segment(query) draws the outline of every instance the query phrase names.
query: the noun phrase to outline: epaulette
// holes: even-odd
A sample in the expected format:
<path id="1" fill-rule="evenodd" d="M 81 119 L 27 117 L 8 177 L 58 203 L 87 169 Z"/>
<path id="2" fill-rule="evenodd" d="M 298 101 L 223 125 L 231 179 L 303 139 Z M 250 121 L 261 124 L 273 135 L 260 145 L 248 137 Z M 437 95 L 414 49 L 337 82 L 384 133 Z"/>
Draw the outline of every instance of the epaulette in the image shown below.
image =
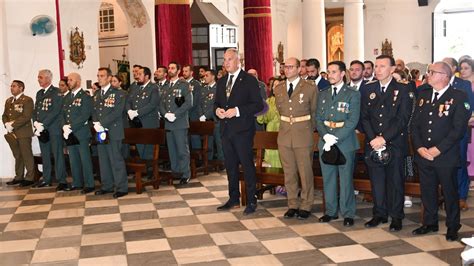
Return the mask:
<path id="1" fill-rule="evenodd" d="M 353 91 L 358 91 L 356 86 L 353 86 L 347 85 L 347 88 Z"/>
<path id="2" fill-rule="evenodd" d="M 363 85 L 366 85 L 372 84 L 379 81 L 377 80 L 372 80 L 368 82 Z"/>
<path id="3" fill-rule="evenodd" d="M 332 86 L 327 86 L 327 87 L 320 89 L 319 92 L 321 92 L 329 90 L 331 87 Z"/>
<path id="4" fill-rule="evenodd" d="M 398 80 L 397 82 L 401 84 L 407 85 L 409 82 L 405 80 Z"/>

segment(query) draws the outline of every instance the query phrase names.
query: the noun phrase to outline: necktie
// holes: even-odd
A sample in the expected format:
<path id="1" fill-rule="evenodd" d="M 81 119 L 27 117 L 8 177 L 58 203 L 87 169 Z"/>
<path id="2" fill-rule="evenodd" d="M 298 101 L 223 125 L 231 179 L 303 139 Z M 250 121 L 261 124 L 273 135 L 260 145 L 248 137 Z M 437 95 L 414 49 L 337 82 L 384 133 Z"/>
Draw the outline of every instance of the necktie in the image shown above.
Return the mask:
<path id="1" fill-rule="evenodd" d="M 293 85 L 291 82 L 289 85 L 288 95 L 290 99 L 293 92 Z"/>
<path id="2" fill-rule="evenodd" d="M 385 87 L 381 87 L 381 93 L 384 94 L 385 92 Z"/>
<path id="3" fill-rule="evenodd" d="M 174 82 L 170 82 L 170 87 L 171 89 L 174 85 Z"/>
<path id="4" fill-rule="evenodd" d="M 230 77 L 226 87 L 226 93 L 227 97 L 229 97 L 232 90 L 232 86 L 233 80 L 234 75 L 230 75 Z"/>
<path id="5" fill-rule="evenodd" d="M 335 85 L 333 88 L 333 93 L 332 98 L 334 101 L 335 96 L 336 98 L 337 92 L 337 88 Z"/>
<path id="6" fill-rule="evenodd" d="M 105 91 L 103 90 L 101 90 L 101 96 L 103 97 L 105 95 Z"/>
<path id="7" fill-rule="evenodd" d="M 434 105 L 438 100 L 439 93 L 437 92 L 434 93 L 434 98 L 432 102 Z"/>
<path id="8" fill-rule="evenodd" d="M 144 85 L 141 85 L 140 88 L 140 90 L 143 90 L 144 89 Z"/>

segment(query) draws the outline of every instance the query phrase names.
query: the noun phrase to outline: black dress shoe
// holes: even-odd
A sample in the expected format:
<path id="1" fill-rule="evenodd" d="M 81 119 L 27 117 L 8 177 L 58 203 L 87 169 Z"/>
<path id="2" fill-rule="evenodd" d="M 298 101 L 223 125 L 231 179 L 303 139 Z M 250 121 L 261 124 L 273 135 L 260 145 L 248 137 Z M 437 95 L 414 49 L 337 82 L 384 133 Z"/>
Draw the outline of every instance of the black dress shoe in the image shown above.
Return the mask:
<path id="1" fill-rule="evenodd" d="M 113 198 L 118 198 L 128 195 L 128 192 L 117 192 L 113 194 Z"/>
<path id="2" fill-rule="evenodd" d="M 376 227 L 377 226 L 382 223 L 386 223 L 388 222 L 387 218 L 377 217 L 378 216 L 374 217 L 369 221 L 365 223 L 365 227 L 368 228 Z"/>
<path id="3" fill-rule="evenodd" d="M 94 191 L 95 188 L 93 187 L 85 187 L 81 192 L 81 194 L 87 194 Z"/>
<path id="4" fill-rule="evenodd" d="M 392 218 L 391 225 L 390 223 L 389 230 L 393 232 L 394 232 L 402 230 L 402 220 L 400 219 Z"/>
<path id="5" fill-rule="evenodd" d="M 448 228 L 446 236 L 446 240 L 451 242 L 452 241 L 456 241 L 458 238 L 458 232 L 461 227 L 461 225 L 458 226 L 454 228 Z"/>
<path id="6" fill-rule="evenodd" d="M 190 176 L 186 178 L 181 178 L 179 184 L 184 185 L 184 184 L 188 184 L 191 178 Z"/>
<path id="7" fill-rule="evenodd" d="M 303 210 L 299 210 L 297 215 L 297 219 L 302 220 L 308 219 L 311 214 L 311 212 L 309 211 Z"/>
<path id="8" fill-rule="evenodd" d="M 34 185 L 35 189 L 36 188 L 51 187 L 51 184 L 49 183 L 44 182 L 46 181 L 42 181 Z"/>
<path id="9" fill-rule="evenodd" d="M 113 191 L 112 191 L 99 190 L 95 192 L 95 195 L 103 195 L 111 193 L 113 193 Z"/>
<path id="10" fill-rule="evenodd" d="M 295 217 L 295 215 L 297 215 L 299 211 L 300 210 L 296 209 L 291 208 L 287 210 L 284 215 L 284 218 L 287 219 Z"/>
<path id="11" fill-rule="evenodd" d="M 412 231 L 412 234 L 415 235 L 421 235 L 426 234 L 432 232 L 437 232 L 439 229 L 437 225 L 424 225 Z"/>
<path id="12" fill-rule="evenodd" d="M 22 180 L 22 181 L 19 186 L 21 187 L 25 187 L 30 186 L 34 184 L 34 182 L 29 180 Z"/>
<path id="13" fill-rule="evenodd" d="M 231 209 L 238 208 L 240 208 L 240 204 L 239 202 L 233 203 L 232 203 L 229 201 L 228 200 L 225 204 L 218 207 L 217 206 L 217 211 L 227 211 Z"/>
<path id="14" fill-rule="evenodd" d="M 257 207 L 257 204 L 255 203 L 248 203 L 246 207 L 243 212 L 243 215 L 249 215 L 255 212 Z"/>
<path id="15" fill-rule="evenodd" d="M 72 186 L 69 188 L 69 191 L 81 190 L 84 188 L 80 187 Z"/>
<path id="16" fill-rule="evenodd" d="M 20 184 L 25 180 L 20 180 L 14 179 L 11 181 L 5 183 L 10 186 L 11 186 L 19 184 Z"/>
<path id="17" fill-rule="evenodd" d="M 330 220 L 334 220 L 338 219 L 338 216 L 333 216 L 325 215 L 319 218 L 319 220 L 320 223 L 326 223 L 332 221 Z"/>
<path id="18" fill-rule="evenodd" d="M 59 183 L 57 187 L 56 186 L 56 191 L 70 191 L 70 189 L 68 185 L 69 184 L 63 183 Z"/>
<path id="19" fill-rule="evenodd" d="M 352 218 L 344 218 L 343 226 L 344 225 L 346 227 L 350 227 L 354 225 L 354 219 Z"/>

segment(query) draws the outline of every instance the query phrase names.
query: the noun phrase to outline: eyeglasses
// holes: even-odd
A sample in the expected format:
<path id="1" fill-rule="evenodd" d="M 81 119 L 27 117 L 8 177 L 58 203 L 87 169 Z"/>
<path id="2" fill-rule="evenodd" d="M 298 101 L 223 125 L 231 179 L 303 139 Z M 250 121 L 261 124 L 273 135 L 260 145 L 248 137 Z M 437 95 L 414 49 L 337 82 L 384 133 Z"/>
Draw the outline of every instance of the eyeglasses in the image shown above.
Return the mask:
<path id="1" fill-rule="evenodd" d="M 292 69 L 296 67 L 295 65 L 286 65 L 285 64 L 284 69 L 288 69 L 288 70 Z"/>
<path id="2" fill-rule="evenodd" d="M 446 73 L 438 71 L 432 70 L 428 70 L 428 74 L 431 75 L 436 74 L 434 73 L 447 75 Z"/>

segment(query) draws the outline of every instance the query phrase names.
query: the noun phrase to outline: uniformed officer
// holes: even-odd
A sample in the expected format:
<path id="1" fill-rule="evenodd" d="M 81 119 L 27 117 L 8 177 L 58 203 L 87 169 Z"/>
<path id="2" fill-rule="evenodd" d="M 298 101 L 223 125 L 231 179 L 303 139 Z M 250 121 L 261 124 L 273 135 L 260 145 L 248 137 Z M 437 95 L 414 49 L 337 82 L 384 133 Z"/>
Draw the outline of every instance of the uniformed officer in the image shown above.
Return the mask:
<path id="1" fill-rule="evenodd" d="M 151 73 L 150 69 L 147 67 L 143 67 L 139 70 L 138 75 L 139 87 L 128 94 L 126 108 L 128 117 L 131 121 L 137 117 L 141 123 L 143 128 L 158 128 L 159 126 L 158 114 L 160 99 L 159 92 L 157 86 L 150 81 Z M 137 144 L 136 147 L 139 154 L 140 158 L 147 160 L 153 159 L 153 145 L 149 145 Z"/>
<path id="2" fill-rule="evenodd" d="M 328 64 L 328 77 L 331 87 L 320 92 L 318 99 L 316 118 L 316 125 L 320 138 L 318 143 L 318 147 L 320 152 L 320 163 L 323 177 L 325 201 L 325 215 L 318 220 L 321 222 L 327 222 L 338 218 L 338 197 L 339 199 L 339 208 L 344 219 L 343 226 L 353 226 L 356 209 L 353 184 L 353 174 L 354 168 L 355 152 L 359 147 L 359 142 L 356 134 L 355 129 L 359 120 L 360 110 L 360 94 L 355 87 L 349 87 L 344 83 L 343 78 L 346 72 L 346 67 L 343 61 L 334 61 Z M 332 165 L 324 163 L 321 157 L 324 151 L 328 151 L 333 148 L 333 144 L 337 146 L 346 159 L 346 163 L 342 165 Z"/>
<path id="3" fill-rule="evenodd" d="M 155 83 L 157 86 L 159 91 L 159 95 L 161 96 L 165 84 L 168 83 L 167 76 L 167 68 L 168 67 L 160 65 L 162 66 L 158 66 L 154 73 L 154 79 Z"/>
<path id="4" fill-rule="evenodd" d="M 123 117 L 123 113 L 125 106 L 125 93 L 121 90 L 111 87 L 110 82 L 113 74 L 109 68 L 99 68 L 97 76 L 99 84 L 101 88 L 94 96 L 94 103 L 93 120 L 94 128 L 97 133 L 107 131 L 108 137 L 108 141 L 97 145 L 100 166 L 101 182 L 102 184 L 101 189 L 95 192 L 96 195 L 101 195 L 109 193 L 113 193 L 114 198 L 122 197 L 128 194 L 128 185 L 127 174 L 124 160 L 121 153 L 122 149 L 122 141 L 124 137 Z"/>
<path id="5" fill-rule="evenodd" d="M 70 190 L 77 190 L 82 189 L 81 193 L 84 194 L 94 191 L 94 181 L 90 147 L 89 146 L 91 136 L 89 120 L 92 114 L 93 106 L 92 97 L 88 96 L 81 87 L 81 76 L 75 72 L 68 75 L 68 85 L 71 91 L 64 99 L 63 123 L 63 136 L 66 140 L 72 135 L 80 142 L 76 145 L 71 145 L 67 146 L 71 168 L 73 182 Z"/>
<path id="6" fill-rule="evenodd" d="M 449 81 L 452 75 L 448 64 L 444 62 L 436 62 L 430 66 L 428 73 L 428 82 L 432 87 L 420 91 L 417 105 L 414 116 L 412 133 L 414 149 L 418 152 L 415 156 L 420 178 L 421 197 L 424 209 L 422 226 L 414 230 L 413 234 L 418 235 L 438 231 L 438 186 L 441 185 L 446 208 L 446 225 L 447 229 L 446 240 L 455 241 L 458 237 L 458 231 L 461 227 L 460 220 L 459 196 L 456 176 L 457 168 L 461 166 L 460 144 L 464 134 L 471 114 L 469 100 L 465 92 L 450 86 Z"/>
<path id="7" fill-rule="evenodd" d="M 139 82 L 138 74 L 139 70 L 143 67 L 141 65 L 135 64 L 132 69 L 132 73 L 134 80 L 135 81 L 131 83 L 128 92 L 129 90 L 129 93 L 138 88 L 139 86 L 138 82 Z"/>
<path id="8" fill-rule="evenodd" d="M 47 69 L 39 70 L 38 77 L 38 82 L 41 88 L 36 95 L 35 109 L 33 114 L 33 118 L 35 130 L 35 135 L 39 136 L 42 134 L 49 134 L 49 140 L 45 138 L 45 142 L 39 141 L 43 166 L 43 179 L 34 186 L 39 187 L 50 187 L 52 183 L 51 169 L 52 171 L 51 160 L 51 153 L 53 154 L 54 160 L 55 174 L 56 178 L 59 183 L 56 189 L 59 191 L 63 191 L 69 187 L 66 180 L 66 175 L 61 124 L 61 111 L 63 104 L 63 99 L 58 90 L 59 89 L 51 85 L 52 77 L 52 72 Z"/>
<path id="9" fill-rule="evenodd" d="M 188 111 L 193 105 L 193 95 L 189 89 L 189 84 L 185 81 L 179 79 L 179 74 L 181 69 L 180 65 L 175 62 L 171 62 L 168 67 L 169 85 L 165 85 L 160 105 L 161 114 L 165 119 L 166 139 L 171 162 L 171 168 L 174 173 L 180 177 L 180 184 L 187 184 L 191 178 L 190 165 L 190 153 L 188 141 L 188 132 L 189 126 Z"/>
<path id="10" fill-rule="evenodd" d="M 392 74 L 395 70 L 395 62 L 393 58 L 382 54 L 376 58 L 375 70 L 377 81 L 368 82 L 360 88 L 364 91 L 364 96 L 361 101 L 361 124 L 366 136 L 365 152 L 368 169 L 371 181 L 372 192 L 374 205 L 373 210 L 373 218 L 364 225 L 368 227 L 374 227 L 382 223 L 386 223 L 389 215 L 392 219 L 390 226 L 390 231 L 398 231 L 402 229 L 402 220 L 404 216 L 403 208 L 404 204 L 404 189 L 405 177 L 403 169 L 404 159 L 408 152 L 408 124 L 412 108 L 412 98 L 410 98 L 409 90 L 406 85 L 397 82 L 392 78 Z M 375 160 L 377 154 L 383 153 L 390 154 L 390 160 L 380 161 Z"/>
<path id="11" fill-rule="evenodd" d="M 203 86 L 201 91 L 199 107 L 199 116 L 200 114 L 199 121 L 215 121 L 218 125 L 213 109 L 215 100 L 216 86 L 216 75 L 214 70 L 207 70 L 204 75 L 204 81 L 206 85 Z M 214 137 L 209 135 L 208 144 L 208 159 L 211 160 L 213 159 L 214 151 Z M 220 131 L 214 131 L 214 135 Z M 222 151 L 222 145 L 221 147 L 221 153 Z"/>
<path id="12" fill-rule="evenodd" d="M 34 184 L 33 180 L 34 176 L 34 162 L 31 144 L 33 134 L 31 120 L 33 112 L 33 99 L 23 94 L 25 86 L 23 82 L 19 80 L 14 80 L 11 84 L 10 89 L 13 96 L 6 100 L 5 105 L 4 112 L 2 116 L 2 120 L 8 132 L 5 136 L 5 138 L 11 148 L 15 161 L 15 178 L 11 181 L 7 182 L 7 185 L 14 185 L 19 184 L 20 187 L 25 187 Z M 24 173 L 26 166 L 26 177 Z"/>
<path id="13" fill-rule="evenodd" d="M 200 96 L 201 98 L 201 83 L 197 80 L 193 78 L 193 67 L 190 65 L 184 65 L 182 68 L 182 75 L 189 85 L 190 90 L 193 96 L 193 105 L 189 111 L 189 121 L 199 121 L 200 116 L 199 111 L 199 105 L 201 101 Z M 200 136 L 196 135 L 191 135 L 191 149 L 201 149 L 201 140 Z"/>
<path id="14" fill-rule="evenodd" d="M 300 63 L 298 59 L 294 58 L 290 58 L 285 61 L 284 71 L 287 78 L 286 82 L 280 83 L 274 90 L 276 106 L 280 115 L 280 124 L 278 138 L 278 147 L 285 177 L 285 186 L 287 190 L 289 210 L 284 214 L 284 218 L 291 218 L 297 216 L 298 219 L 307 219 L 310 215 L 311 210 L 314 198 L 314 179 L 312 167 L 313 157 L 313 134 L 315 126 L 315 119 L 317 99 L 317 90 L 314 89 L 314 84 L 299 77 Z M 301 183 L 300 202 L 298 199 L 299 183 Z"/>

